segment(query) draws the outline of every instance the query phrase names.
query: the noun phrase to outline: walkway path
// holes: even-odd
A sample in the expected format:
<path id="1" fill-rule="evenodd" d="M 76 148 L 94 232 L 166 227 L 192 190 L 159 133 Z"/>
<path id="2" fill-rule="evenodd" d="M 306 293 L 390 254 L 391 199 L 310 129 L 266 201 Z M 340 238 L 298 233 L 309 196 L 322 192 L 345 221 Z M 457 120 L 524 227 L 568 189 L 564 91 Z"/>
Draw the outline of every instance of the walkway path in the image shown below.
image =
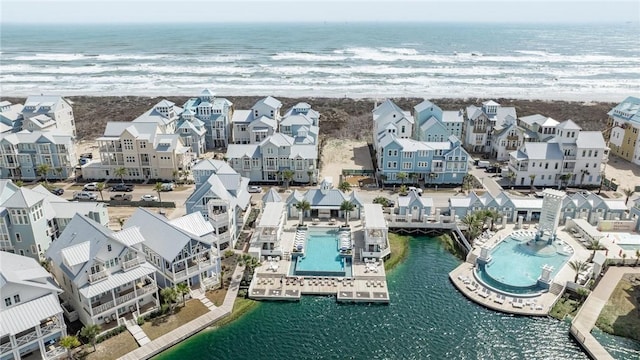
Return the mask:
<path id="1" fill-rule="evenodd" d="M 198 290 L 199 291 L 192 291 L 192 295 L 193 299 L 197 299 L 198 300 L 211 311 L 217 308 L 205 295 L 203 292 Z"/>
<path id="2" fill-rule="evenodd" d="M 233 273 L 231 282 L 222 306 L 218 307 L 182 326 L 169 332 L 131 352 L 121 357 L 120 360 L 129 360 L 148 359 L 171 347 L 193 335 L 205 329 L 217 321 L 231 313 L 237 295 L 244 270 L 244 266 L 238 265 Z"/>
<path id="3" fill-rule="evenodd" d="M 150 340 L 140 326 L 136 324 L 133 320 L 128 320 L 124 322 L 127 329 L 135 339 L 140 346 L 147 345 L 150 341 Z"/>
<path id="4" fill-rule="evenodd" d="M 633 273 L 640 274 L 640 268 L 622 267 L 610 267 L 594 291 L 590 294 L 572 322 L 570 332 L 589 354 L 593 359 L 598 360 L 604 359 L 608 360 L 613 358 L 601 344 L 595 339 L 591 333 L 592 329 L 595 325 L 597 318 L 623 276 L 628 273 Z"/>

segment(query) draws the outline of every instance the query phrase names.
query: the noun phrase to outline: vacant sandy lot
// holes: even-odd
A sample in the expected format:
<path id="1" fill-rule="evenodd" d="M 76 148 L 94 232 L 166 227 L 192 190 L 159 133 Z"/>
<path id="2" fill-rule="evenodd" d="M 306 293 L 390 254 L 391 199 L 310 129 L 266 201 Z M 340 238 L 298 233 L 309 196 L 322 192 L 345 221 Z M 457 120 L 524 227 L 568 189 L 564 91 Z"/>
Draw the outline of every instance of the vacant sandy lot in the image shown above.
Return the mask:
<path id="1" fill-rule="evenodd" d="M 329 139 L 326 143 L 322 153 L 321 161 L 322 165 L 321 178 L 328 176 L 333 177 L 334 185 L 337 185 L 343 169 L 366 169 L 373 170 L 372 161 L 369 153 L 368 144 L 364 141 L 358 141 L 339 139 Z"/>
<path id="2" fill-rule="evenodd" d="M 606 167 L 605 172 L 607 179 L 615 179 L 614 183 L 619 184 L 618 192 L 622 194 L 622 189 L 630 188 L 633 189 L 637 186 L 640 186 L 640 166 L 631 163 L 618 157 L 611 155 Z"/>

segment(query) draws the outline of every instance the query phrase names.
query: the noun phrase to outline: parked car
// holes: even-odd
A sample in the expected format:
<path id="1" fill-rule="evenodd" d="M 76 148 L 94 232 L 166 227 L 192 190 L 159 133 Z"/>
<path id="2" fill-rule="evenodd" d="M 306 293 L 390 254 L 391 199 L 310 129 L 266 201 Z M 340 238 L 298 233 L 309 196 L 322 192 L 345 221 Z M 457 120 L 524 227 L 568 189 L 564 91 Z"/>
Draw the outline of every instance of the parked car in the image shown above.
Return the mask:
<path id="1" fill-rule="evenodd" d="M 485 171 L 488 173 L 498 173 L 500 169 L 499 167 L 495 166 L 488 166 Z"/>
<path id="2" fill-rule="evenodd" d="M 262 192 L 262 188 L 259 186 L 249 186 L 248 188 L 248 192 L 251 193 L 260 193 Z"/>
<path id="3" fill-rule="evenodd" d="M 408 191 L 414 191 L 419 195 L 421 196 L 423 192 L 424 191 L 420 188 L 414 187 L 415 186 L 410 186 L 409 188 L 408 186 Z"/>
<path id="4" fill-rule="evenodd" d="M 50 189 L 50 192 L 55 195 L 60 196 L 64 194 L 64 189 L 60 188 L 54 188 Z"/>
<path id="5" fill-rule="evenodd" d="M 130 192 L 134 190 L 135 186 L 132 184 L 127 184 L 122 183 L 114 185 L 113 185 L 110 190 L 113 191 L 119 191 Z"/>
<path id="6" fill-rule="evenodd" d="M 175 187 L 175 184 L 173 183 L 162 183 L 161 187 L 161 191 L 173 191 Z"/>
<path id="7" fill-rule="evenodd" d="M 132 199 L 132 195 L 128 194 L 115 194 L 110 197 L 110 200 L 115 201 L 129 201 Z"/>
<path id="8" fill-rule="evenodd" d="M 158 201 L 158 197 L 154 195 L 148 194 L 146 194 L 141 197 L 141 201 L 147 201 L 151 202 L 154 201 Z"/>
<path id="9" fill-rule="evenodd" d="M 80 158 L 79 160 L 79 164 L 82 165 L 84 165 L 90 162 L 91 160 L 92 159 L 84 158 Z"/>
<path id="10" fill-rule="evenodd" d="M 80 158 L 92 159 L 93 157 L 92 153 L 84 153 L 80 155 Z"/>
<path id="11" fill-rule="evenodd" d="M 88 183 L 83 186 L 83 190 L 86 191 L 97 191 L 97 182 L 90 182 L 92 183 Z"/>
<path id="12" fill-rule="evenodd" d="M 81 191 L 79 192 L 75 192 L 73 196 L 73 200 L 97 200 L 97 195 L 94 193 L 89 192 L 85 191 Z"/>
<path id="13" fill-rule="evenodd" d="M 488 161 L 484 160 L 483 161 L 479 161 L 477 165 L 478 168 L 487 168 L 492 164 Z"/>

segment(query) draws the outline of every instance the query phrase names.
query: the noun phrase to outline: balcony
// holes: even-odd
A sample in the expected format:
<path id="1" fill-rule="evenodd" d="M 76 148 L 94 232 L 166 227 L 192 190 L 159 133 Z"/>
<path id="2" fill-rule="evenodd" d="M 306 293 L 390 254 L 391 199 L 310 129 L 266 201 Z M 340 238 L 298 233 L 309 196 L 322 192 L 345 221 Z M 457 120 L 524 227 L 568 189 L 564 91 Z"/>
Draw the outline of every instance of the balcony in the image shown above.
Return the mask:
<path id="1" fill-rule="evenodd" d="M 213 221 L 216 225 L 225 225 L 229 223 L 229 214 L 226 212 L 215 211 L 217 212 L 212 212 L 209 217 L 209 219 Z"/>
<path id="2" fill-rule="evenodd" d="M 136 290 L 136 293 L 140 296 L 144 295 L 148 293 L 152 293 L 157 291 L 157 287 L 156 284 L 150 284 L 145 286 L 144 286 Z"/>
<path id="3" fill-rule="evenodd" d="M 47 324 L 41 325 L 41 334 L 44 335 L 57 332 L 62 330 L 62 327 L 55 322 L 51 321 L 51 322 Z"/>
<path id="4" fill-rule="evenodd" d="M 487 129 L 487 127 L 485 126 L 476 126 L 478 127 L 474 127 L 472 132 L 475 133 L 486 133 Z"/>
<path id="5" fill-rule="evenodd" d="M 94 283 L 107 278 L 109 274 L 106 269 L 93 274 L 89 274 L 89 281 L 90 283 Z"/>
<path id="6" fill-rule="evenodd" d="M 150 166 L 150 161 L 146 160 L 148 161 L 140 161 L 140 165 L 143 166 Z"/>
<path id="7" fill-rule="evenodd" d="M 113 301 L 109 301 L 107 302 L 94 307 L 93 305 L 92 307 L 92 311 L 94 315 L 96 315 L 106 311 L 114 307 L 115 306 Z"/>
<path id="8" fill-rule="evenodd" d="M 138 267 L 140 265 L 145 262 L 145 260 L 141 258 L 136 258 L 129 260 L 122 263 L 122 269 L 125 271 Z"/>
<path id="9" fill-rule="evenodd" d="M 12 349 L 11 343 L 9 341 L 8 343 L 4 343 L 1 345 L 0 346 L 0 354 L 3 354 L 11 351 Z"/>
<path id="10" fill-rule="evenodd" d="M 271 171 L 276 171 L 278 170 L 278 166 L 276 165 L 264 165 L 264 170 Z"/>
<path id="11" fill-rule="evenodd" d="M 52 345 L 48 347 L 49 351 L 46 351 L 45 358 L 48 359 L 55 359 L 60 358 L 64 355 L 66 355 L 66 351 L 65 347 Z"/>
<path id="12" fill-rule="evenodd" d="M 116 305 L 120 305 L 133 299 L 136 297 L 136 293 L 132 290 L 134 289 L 132 287 L 129 291 L 120 296 L 116 298 Z"/>
<path id="13" fill-rule="evenodd" d="M 30 330 L 32 331 L 25 332 L 27 331 L 20 333 L 24 335 L 17 334 L 19 335 L 16 335 L 16 343 L 18 347 L 31 342 L 38 339 L 38 336 L 36 331 L 34 330 Z"/>

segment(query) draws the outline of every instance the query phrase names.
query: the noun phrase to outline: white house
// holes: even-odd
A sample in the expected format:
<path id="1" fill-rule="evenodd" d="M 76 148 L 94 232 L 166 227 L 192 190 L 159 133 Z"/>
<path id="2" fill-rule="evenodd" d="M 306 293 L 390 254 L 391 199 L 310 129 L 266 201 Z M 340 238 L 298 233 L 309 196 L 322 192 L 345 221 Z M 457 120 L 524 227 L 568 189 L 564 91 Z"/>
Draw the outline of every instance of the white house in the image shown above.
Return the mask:
<path id="1" fill-rule="evenodd" d="M 67 351 L 59 345 L 59 339 L 67 334 L 62 309 L 59 302 L 58 296 L 62 291 L 53 281 L 51 275 L 35 260 L 27 257 L 0 251 L 0 293 L 3 300 L 0 304 L 0 359 L 20 359 L 34 354 L 43 359 L 57 359 Z"/>
<path id="2" fill-rule="evenodd" d="M 52 242 L 58 238 L 71 219 L 77 214 L 82 214 L 87 216 L 97 223 L 105 226 L 109 223 L 108 210 L 104 203 L 92 202 L 71 202 L 52 194 L 40 184 L 32 189 L 25 187 L 18 187 L 9 180 L 0 180 L 0 250 L 12 252 L 39 260 L 44 259 L 44 254 Z"/>
<path id="3" fill-rule="evenodd" d="M 278 124 L 281 118 L 280 111 L 283 103 L 270 96 L 260 100 L 249 110 L 237 110 L 233 113 L 232 120 L 232 143 L 237 144 L 252 144 L 259 143 L 267 137 L 274 134 L 278 128 Z"/>
<path id="4" fill-rule="evenodd" d="M 257 222 L 256 228 L 250 241 L 250 253 L 259 258 L 266 256 L 282 256 L 284 253 L 281 244 L 282 237 L 284 230 L 284 225 L 286 222 L 286 204 L 282 202 L 268 202 L 265 206 L 260 218 Z"/>
<path id="5" fill-rule="evenodd" d="M 51 266 L 52 273 L 64 291 L 62 298 L 75 309 L 81 322 L 86 325 L 99 324 L 104 332 L 123 323 L 123 318 L 133 320 L 158 308 L 159 304 L 155 275 L 156 269 L 145 260 L 141 245 L 145 240 L 142 236 L 139 228 L 134 227 L 116 233 L 86 217 L 76 214 L 59 238 L 52 243 L 47 253 Z"/>
<path id="6" fill-rule="evenodd" d="M 502 127 L 507 122 L 513 122 L 517 119 L 515 107 L 504 107 L 494 101 L 484 101 L 480 107 L 473 105 L 467 107 L 466 112 L 467 118 L 465 122 L 464 134 L 464 146 L 470 151 L 474 153 L 488 153 L 491 151 L 493 142 L 492 136 L 494 129 Z"/>
<path id="7" fill-rule="evenodd" d="M 382 205 L 378 204 L 363 204 L 363 212 L 362 225 L 364 233 L 364 249 L 362 249 L 361 258 L 386 258 L 390 253 L 390 249 L 388 237 L 388 227 L 382 209 Z"/>
<path id="8" fill-rule="evenodd" d="M 36 131 L 50 131 L 70 136 L 76 138 L 76 130 L 74 116 L 71 104 L 69 101 L 59 96 L 52 96 L 38 95 L 36 96 L 29 96 L 26 100 L 21 115 L 22 119 L 21 130 Z"/>
<path id="9" fill-rule="evenodd" d="M 181 118 L 195 127 L 204 130 L 204 138 L 199 134 L 185 135 L 192 138 L 191 140 L 187 139 L 185 145 L 189 146 L 189 142 L 201 144 L 201 140 L 204 140 L 204 147 L 209 150 L 217 148 L 226 147 L 231 138 L 231 120 L 234 113 L 233 108 L 233 103 L 227 99 L 216 97 L 214 93 L 208 89 L 204 89 L 199 96 L 188 100 L 183 106 L 184 110 L 182 114 Z M 183 127 L 179 130 L 181 134 L 185 131 Z M 184 125 L 183 121 L 179 126 Z M 196 154 L 200 155 L 200 150 Z"/>
<path id="10" fill-rule="evenodd" d="M 17 132 L 21 130 L 22 122 L 22 110 L 24 106 L 21 104 L 13 104 L 10 102 L 5 100 L 0 102 L 0 134 L 4 133 Z"/>
<path id="11" fill-rule="evenodd" d="M 142 239 L 141 244 L 141 252 L 156 271 L 157 282 L 160 287 L 173 287 L 180 283 L 185 283 L 191 287 L 198 287 L 205 289 L 217 286 L 220 280 L 220 260 L 217 240 L 212 225 L 204 219 L 199 212 L 192 213 L 176 219 L 169 220 L 165 217 L 142 208 L 140 208 L 125 222 L 123 231 L 138 231 Z"/>

